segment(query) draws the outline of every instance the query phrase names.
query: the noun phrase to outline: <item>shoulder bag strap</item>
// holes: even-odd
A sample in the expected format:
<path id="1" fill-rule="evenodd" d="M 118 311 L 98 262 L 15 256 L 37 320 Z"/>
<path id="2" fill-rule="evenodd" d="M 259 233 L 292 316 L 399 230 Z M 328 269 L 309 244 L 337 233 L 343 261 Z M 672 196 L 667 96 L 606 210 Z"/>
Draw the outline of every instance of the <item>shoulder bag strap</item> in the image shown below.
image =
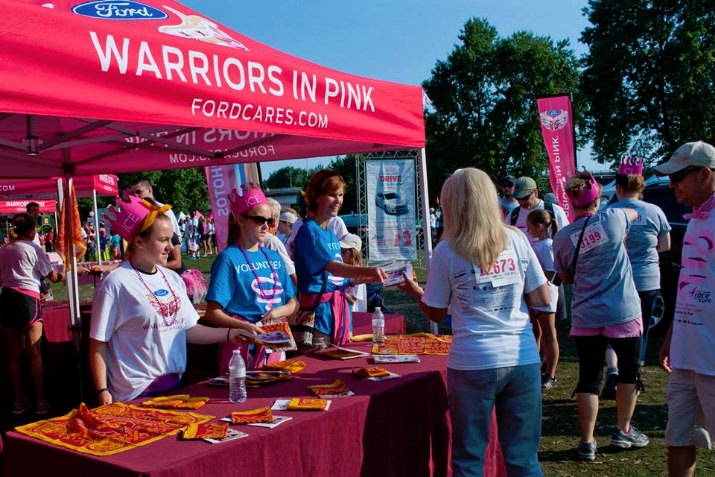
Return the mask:
<path id="1" fill-rule="evenodd" d="M 584 225 L 579 237 L 573 259 L 571 265 L 571 271 L 575 276 L 576 266 L 584 234 L 589 220 L 590 220 L 591 216 L 588 216 L 585 220 Z"/>

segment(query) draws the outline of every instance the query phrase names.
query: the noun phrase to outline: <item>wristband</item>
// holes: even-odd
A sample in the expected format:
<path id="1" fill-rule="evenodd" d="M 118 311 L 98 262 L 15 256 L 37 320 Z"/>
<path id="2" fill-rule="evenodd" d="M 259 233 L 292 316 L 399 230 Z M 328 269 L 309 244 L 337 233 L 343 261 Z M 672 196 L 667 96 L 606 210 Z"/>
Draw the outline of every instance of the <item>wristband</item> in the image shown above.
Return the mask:
<path id="1" fill-rule="evenodd" d="M 231 328 L 228 328 L 227 332 L 226 341 L 229 342 L 230 342 L 230 334 Z"/>
<path id="2" fill-rule="evenodd" d="M 100 389 L 99 389 L 96 391 L 97 395 L 101 394 L 101 393 L 106 391 L 109 392 L 109 388 L 105 387 Z"/>

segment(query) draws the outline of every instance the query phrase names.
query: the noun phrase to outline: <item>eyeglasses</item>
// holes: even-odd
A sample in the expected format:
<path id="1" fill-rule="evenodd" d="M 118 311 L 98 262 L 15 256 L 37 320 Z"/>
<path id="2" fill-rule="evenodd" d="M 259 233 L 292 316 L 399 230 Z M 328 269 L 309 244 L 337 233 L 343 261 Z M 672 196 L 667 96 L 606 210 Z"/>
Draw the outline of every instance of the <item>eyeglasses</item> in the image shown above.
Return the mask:
<path id="1" fill-rule="evenodd" d="M 266 224 L 270 227 L 274 226 L 275 222 L 273 218 L 268 218 L 261 216 L 252 216 L 244 214 L 243 217 L 251 220 L 257 225 L 261 226 L 265 224 Z"/>
<path id="2" fill-rule="evenodd" d="M 696 168 L 686 168 L 669 175 L 668 177 L 673 184 L 678 183 L 685 179 L 685 177 L 694 172 L 700 171 L 704 167 L 698 167 Z"/>

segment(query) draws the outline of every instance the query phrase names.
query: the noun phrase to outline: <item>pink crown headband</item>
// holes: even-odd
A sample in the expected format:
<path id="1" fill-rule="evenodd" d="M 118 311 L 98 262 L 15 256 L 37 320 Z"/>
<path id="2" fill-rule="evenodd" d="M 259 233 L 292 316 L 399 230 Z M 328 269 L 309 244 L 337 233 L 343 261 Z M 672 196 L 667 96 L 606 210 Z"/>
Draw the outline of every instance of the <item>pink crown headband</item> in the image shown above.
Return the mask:
<path id="1" fill-rule="evenodd" d="M 590 178 L 587 182 L 586 188 L 575 193 L 568 190 L 566 192 L 571 204 L 576 207 L 585 207 L 594 202 L 600 193 L 600 187 L 593 175 L 589 173 Z"/>
<path id="2" fill-rule="evenodd" d="M 618 175 L 628 175 L 632 174 L 637 175 L 642 175 L 644 160 L 642 157 L 636 157 L 632 156 L 624 155 L 621 159 L 618 171 Z"/>
<path id="3" fill-rule="evenodd" d="M 268 203 L 266 198 L 261 189 L 257 187 L 258 186 L 250 181 L 247 188 L 244 184 L 241 185 L 242 193 L 240 196 L 235 189 L 230 193 L 229 198 L 231 210 L 236 219 L 247 211 L 255 206 Z"/>
<path id="4" fill-rule="evenodd" d="M 161 207 L 157 207 L 135 196 L 129 195 L 124 190 L 123 195 L 129 199 L 117 198 L 114 206 L 109 206 L 103 220 L 109 225 L 111 231 L 119 235 L 127 241 L 131 240 L 135 235 L 142 232 L 152 225 L 158 214 L 170 209 L 172 207 L 167 204 Z"/>

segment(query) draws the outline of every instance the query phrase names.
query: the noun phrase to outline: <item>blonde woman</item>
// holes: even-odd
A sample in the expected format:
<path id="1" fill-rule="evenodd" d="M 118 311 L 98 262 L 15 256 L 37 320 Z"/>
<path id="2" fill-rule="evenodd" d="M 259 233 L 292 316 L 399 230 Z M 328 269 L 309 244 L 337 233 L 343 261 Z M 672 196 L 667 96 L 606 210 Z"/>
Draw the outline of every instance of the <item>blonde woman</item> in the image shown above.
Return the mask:
<path id="1" fill-rule="evenodd" d="M 424 290 L 407 277 L 402 289 L 419 300 L 420 308 L 431 321 L 440 322 L 451 307 L 454 338 L 448 361 L 448 385 L 451 419 L 453 428 L 452 461 L 455 476 L 482 475 L 485 450 L 489 440 L 489 426 L 493 408 L 496 408 L 500 443 L 510 475 L 542 475 L 537 456 L 541 426 L 541 402 L 539 357 L 530 322 L 527 303 L 532 306 L 546 306 L 549 302 L 547 282 L 528 240 L 520 231 L 503 223 L 496 189 L 487 174 L 475 168 L 458 169 L 445 183 L 440 194 L 445 226 L 441 241 L 434 250 L 427 284 Z"/>

